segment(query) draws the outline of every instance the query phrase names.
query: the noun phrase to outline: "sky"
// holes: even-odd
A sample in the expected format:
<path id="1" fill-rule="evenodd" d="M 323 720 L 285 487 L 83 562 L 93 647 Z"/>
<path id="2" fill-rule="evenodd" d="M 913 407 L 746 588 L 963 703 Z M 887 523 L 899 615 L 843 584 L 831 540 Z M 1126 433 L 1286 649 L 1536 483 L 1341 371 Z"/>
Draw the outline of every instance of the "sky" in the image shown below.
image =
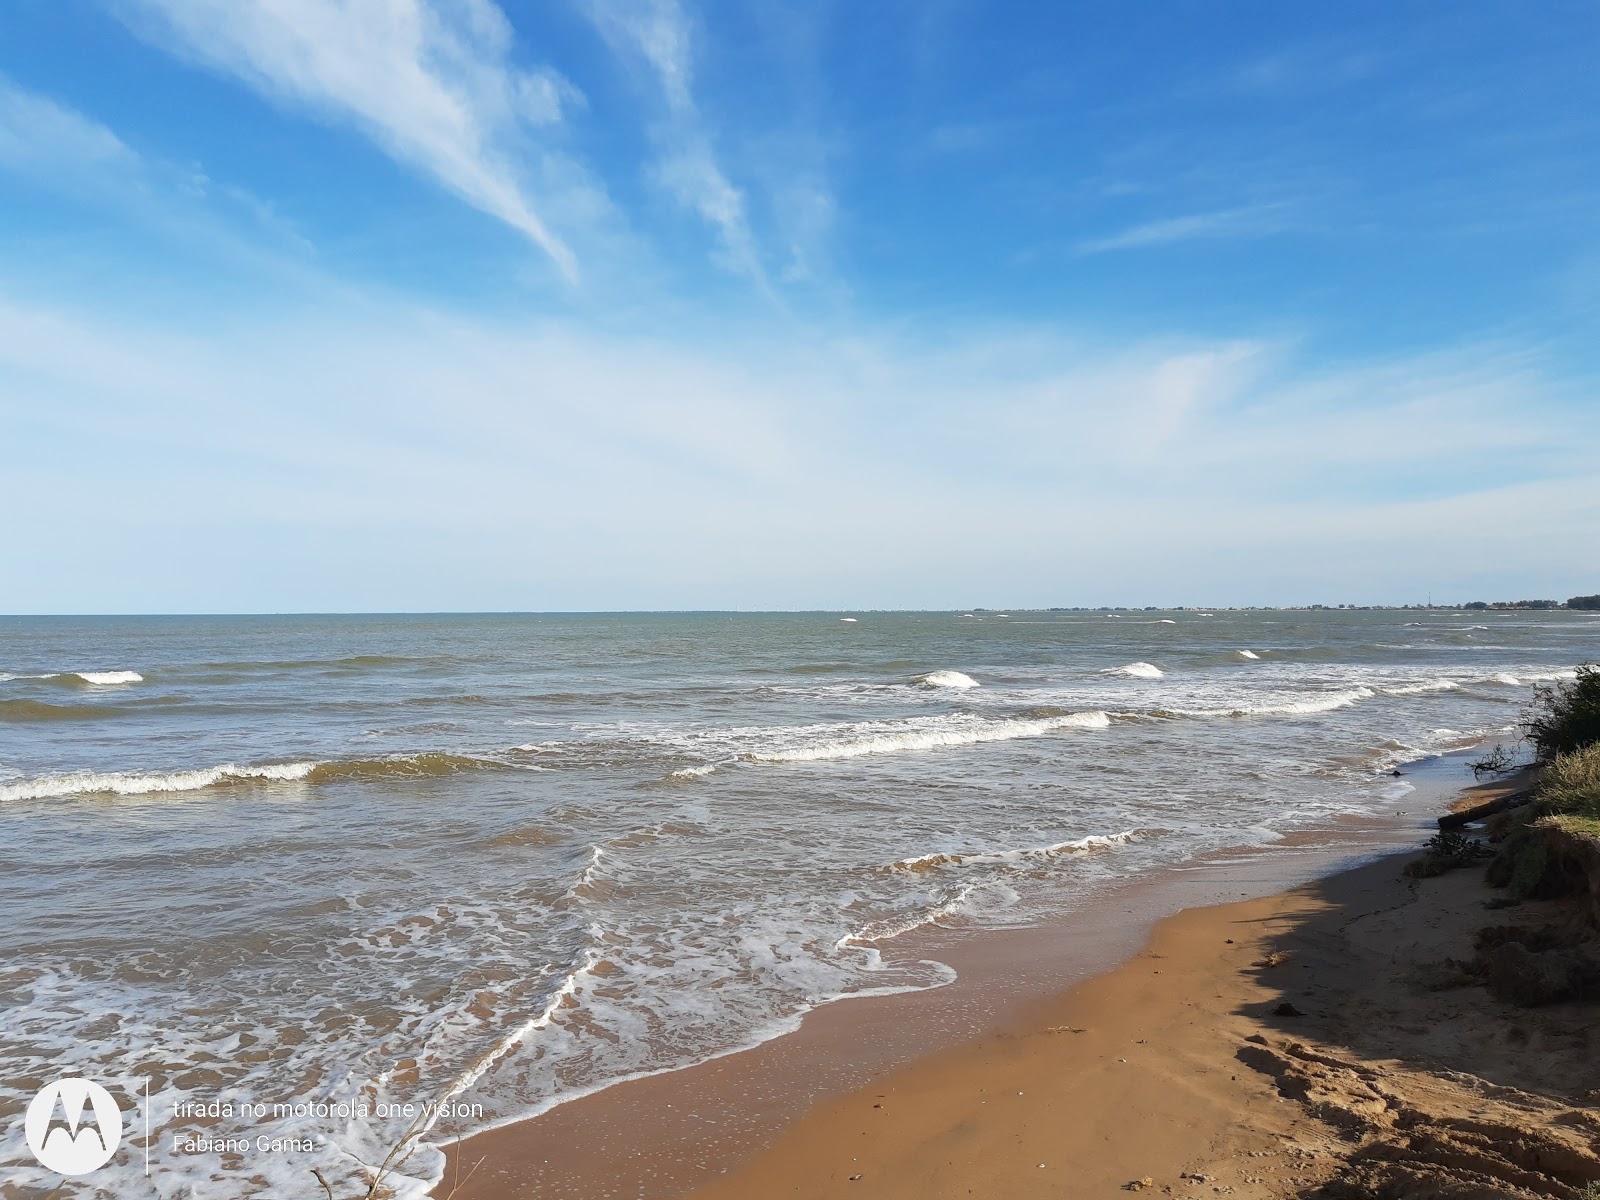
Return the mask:
<path id="1" fill-rule="evenodd" d="M 1055 2 L 754 0 L 11 0 L 0 11 L 0 605 L 9 613 L 887 608 L 1437 602 L 1600 592 L 1600 7 L 1583 2 Z"/>

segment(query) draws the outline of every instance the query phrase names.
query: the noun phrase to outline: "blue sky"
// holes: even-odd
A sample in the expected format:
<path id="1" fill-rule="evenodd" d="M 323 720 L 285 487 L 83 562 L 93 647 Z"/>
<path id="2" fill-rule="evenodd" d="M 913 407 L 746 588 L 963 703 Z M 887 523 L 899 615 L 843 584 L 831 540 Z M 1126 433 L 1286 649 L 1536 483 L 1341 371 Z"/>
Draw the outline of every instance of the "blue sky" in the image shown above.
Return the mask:
<path id="1" fill-rule="evenodd" d="M 0 8 L 0 458 L 8 485 L 0 612 L 896 607 L 1030 604 L 1384 602 L 1600 591 L 1600 330 L 1600 10 L 1589 4 L 1038 3 L 719 4 L 674 0 L 22 0 Z"/>

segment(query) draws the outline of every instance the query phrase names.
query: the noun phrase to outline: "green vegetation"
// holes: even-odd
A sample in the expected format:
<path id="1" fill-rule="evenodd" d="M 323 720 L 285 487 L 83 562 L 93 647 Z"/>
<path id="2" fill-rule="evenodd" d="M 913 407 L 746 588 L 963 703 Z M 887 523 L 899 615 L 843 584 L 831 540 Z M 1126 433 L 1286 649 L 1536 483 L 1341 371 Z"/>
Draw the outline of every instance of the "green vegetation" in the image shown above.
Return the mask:
<path id="1" fill-rule="evenodd" d="M 1486 876 L 1492 886 L 1503 887 L 1516 899 L 1550 897 L 1570 891 L 1574 883 L 1566 869 L 1563 842 L 1569 847 L 1572 836 L 1600 840 L 1600 740 L 1572 752 L 1557 755 L 1546 765 L 1533 803 L 1508 815 L 1501 827 L 1500 846 Z M 1600 671 L 1589 668 L 1590 678 L 1600 678 Z"/>
<path id="2" fill-rule="evenodd" d="M 1535 688 L 1535 698 L 1523 724 L 1526 737 L 1534 746 L 1540 759 L 1547 762 L 1600 742 L 1600 666 L 1586 664 L 1579 667 L 1575 680 Z"/>
<path id="3" fill-rule="evenodd" d="M 1405 873 L 1412 878 L 1429 878 L 1478 862 L 1491 852 L 1482 843 L 1454 829 L 1436 834 L 1425 844 L 1423 857 L 1406 865 Z"/>
<path id="4" fill-rule="evenodd" d="M 1600 594 L 1569 598 L 1567 605 L 1568 609 L 1583 610 L 1600 610 Z"/>

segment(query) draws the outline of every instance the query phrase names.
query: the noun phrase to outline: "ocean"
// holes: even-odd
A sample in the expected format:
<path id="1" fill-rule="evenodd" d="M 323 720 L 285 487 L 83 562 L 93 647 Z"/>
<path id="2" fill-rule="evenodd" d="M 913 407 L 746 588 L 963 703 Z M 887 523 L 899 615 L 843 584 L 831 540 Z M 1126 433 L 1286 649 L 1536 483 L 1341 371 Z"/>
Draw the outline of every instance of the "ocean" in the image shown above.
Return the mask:
<path id="1" fill-rule="evenodd" d="M 60 1180 L 33 1162 L 16 1115 L 50 1079 L 81 1074 L 123 1098 L 125 1143 L 110 1165 L 70 1183 L 63 1196 L 219 1197 L 313 1195 L 312 1167 L 345 1189 L 411 1130 L 417 1146 L 389 1179 L 401 1196 L 422 1196 L 441 1169 L 444 1142 L 631 1077 L 686 1066 L 784 1033 L 814 1006 L 854 996 L 942 986 L 951 968 L 896 949 L 903 934 L 932 925 L 977 933 L 1092 913 L 1096 892 L 1221 849 L 1262 845 L 1348 814 L 1391 813 L 1410 787 L 1394 767 L 1512 731 L 1535 687 L 1594 657 L 1600 613 L 1420 611 L 1215 611 L 0 618 L 0 1111 L 7 1115 L 0 1170 L 12 1188 L 50 1188 Z"/>

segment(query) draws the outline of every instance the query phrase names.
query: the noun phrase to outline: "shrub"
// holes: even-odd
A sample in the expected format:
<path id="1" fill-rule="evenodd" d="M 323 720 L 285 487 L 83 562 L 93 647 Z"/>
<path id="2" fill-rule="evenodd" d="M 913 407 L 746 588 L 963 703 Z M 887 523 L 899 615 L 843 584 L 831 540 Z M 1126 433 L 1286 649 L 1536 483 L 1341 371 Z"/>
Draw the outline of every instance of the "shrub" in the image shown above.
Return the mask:
<path id="1" fill-rule="evenodd" d="M 1600 666 L 1586 664 L 1579 667 L 1575 679 L 1546 686 L 1536 686 L 1534 700 L 1523 722 L 1526 737 L 1534 746 L 1540 759 L 1547 760 L 1600 743 Z"/>
<path id="2" fill-rule="evenodd" d="M 1600 742 L 1574 751 L 1556 756 L 1546 767 L 1540 779 L 1534 806 L 1539 815 L 1569 816 L 1591 820 L 1600 820 Z"/>
<path id="3" fill-rule="evenodd" d="M 1404 873 L 1413 878 L 1428 878 L 1440 875 L 1457 868 L 1470 865 L 1478 861 L 1488 852 L 1483 844 L 1455 830 L 1437 833 L 1425 844 L 1423 857 L 1408 864 Z"/>

